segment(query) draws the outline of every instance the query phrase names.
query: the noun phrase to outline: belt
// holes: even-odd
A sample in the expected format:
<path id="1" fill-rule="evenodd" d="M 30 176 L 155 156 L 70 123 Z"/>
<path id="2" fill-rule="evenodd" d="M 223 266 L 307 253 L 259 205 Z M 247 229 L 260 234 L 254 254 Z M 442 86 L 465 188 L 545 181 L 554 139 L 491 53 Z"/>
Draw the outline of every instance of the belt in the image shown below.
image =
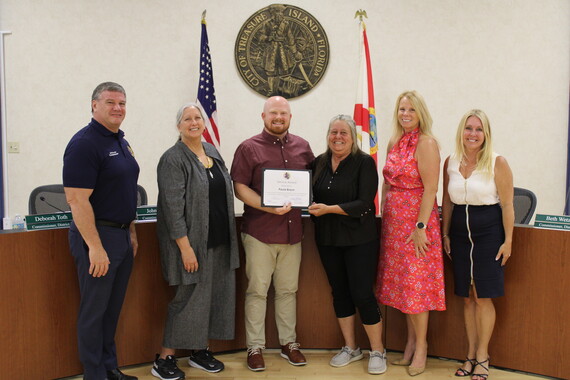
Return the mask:
<path id="1" fill-rule="evenodd" d="M 97 219 L 99 220 L 96 220 L 95 224 L 99 226 L 105 226 L 123 229 L 128 229 L 130 225 L 130 222 L 129 224 L 125 224 L 113 222 L 105 220 Z"/>

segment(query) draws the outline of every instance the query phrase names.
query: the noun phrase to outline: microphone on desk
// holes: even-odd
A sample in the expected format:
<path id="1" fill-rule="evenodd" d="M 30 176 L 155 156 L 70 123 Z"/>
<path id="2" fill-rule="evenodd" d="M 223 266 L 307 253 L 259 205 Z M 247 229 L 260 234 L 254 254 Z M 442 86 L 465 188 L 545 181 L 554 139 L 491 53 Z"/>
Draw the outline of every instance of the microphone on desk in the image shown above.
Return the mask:
<path id="1" fill-rule="evenodd" d="M 63 210 L 56 206 L 52 204 L 48 201 L 46 199 L 44 196 L 40 196 L 39 199 L 44 202 L 48 205 L 57 210 L 60 212 L 64 213 L 67 212 Z"/>

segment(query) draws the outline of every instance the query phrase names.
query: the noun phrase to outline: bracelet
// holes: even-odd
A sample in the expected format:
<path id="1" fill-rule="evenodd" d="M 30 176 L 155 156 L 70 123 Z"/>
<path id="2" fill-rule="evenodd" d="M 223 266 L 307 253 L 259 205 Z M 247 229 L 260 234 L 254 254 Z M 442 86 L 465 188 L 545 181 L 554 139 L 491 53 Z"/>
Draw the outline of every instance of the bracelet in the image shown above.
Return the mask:
<path id="1" fill-rule="evenodd" d="M 446 234 L 442 236 L 442 239 L 444 239 L 444 238 L 449 236 L 450 235 Z"/>

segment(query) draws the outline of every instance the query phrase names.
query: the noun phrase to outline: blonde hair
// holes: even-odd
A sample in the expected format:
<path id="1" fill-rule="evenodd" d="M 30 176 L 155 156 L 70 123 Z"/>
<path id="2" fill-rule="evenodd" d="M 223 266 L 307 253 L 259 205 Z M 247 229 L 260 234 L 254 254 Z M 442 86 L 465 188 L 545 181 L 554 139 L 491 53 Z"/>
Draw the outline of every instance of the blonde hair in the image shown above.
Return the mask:
<path id="1" fill-rule="evenodd" d="M 393 145 L 399 140 L 404 133 L 404 130 L 399 121 L 398 116 L 400 101 L 404 98 L 408 99 L 417 113 L 419 120 L 419 128 L 421 133 L 431 137 L 437 141 L 432 132 L 432 119 L 424 99 L 416 90 L 412 91 L 406 91 L 399 95 L 396 101 L 392 124 L 393 124 L 393 133 L 390 141 Z"/>
<path id="2" fill-rule="evenodd" d="M 481 122 L 484 135 L 484 141 L 477 155 L 477 163 L 475 169 L 484 173 L 490 177 L 493 173 L 493 153 L 490 123 L 488 117 L 482 110 L 476 109 L 472 109 L 463 115 L 457 129 L 455 142 L 456 142 L 454 158 L 460 162 L 465 156 L 465 149 L 463 139 L 464 130 L 468 119 L 473 116 L 478 118 Z"/>

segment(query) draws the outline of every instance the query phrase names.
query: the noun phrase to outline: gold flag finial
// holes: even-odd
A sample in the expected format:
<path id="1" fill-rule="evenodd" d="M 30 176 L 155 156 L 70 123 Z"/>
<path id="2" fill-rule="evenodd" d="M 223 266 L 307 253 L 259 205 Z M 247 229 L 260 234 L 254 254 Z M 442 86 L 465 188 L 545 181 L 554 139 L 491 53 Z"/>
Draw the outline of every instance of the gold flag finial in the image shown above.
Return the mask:
<path id="1" fill-rule="evenodd" d="M 204 24 L 206 24 L 206 11 L 205 9 L 202 13 L 201 23 Z"/>
<path id="2" fill-rule="evenodd" d="M 366 10 L 360 9 L 356 11 L 354 18 L 356 18 L 358 17 L 360 22 L 364 21 L 363 20 L 363 17 L 367 18 Z"/>

